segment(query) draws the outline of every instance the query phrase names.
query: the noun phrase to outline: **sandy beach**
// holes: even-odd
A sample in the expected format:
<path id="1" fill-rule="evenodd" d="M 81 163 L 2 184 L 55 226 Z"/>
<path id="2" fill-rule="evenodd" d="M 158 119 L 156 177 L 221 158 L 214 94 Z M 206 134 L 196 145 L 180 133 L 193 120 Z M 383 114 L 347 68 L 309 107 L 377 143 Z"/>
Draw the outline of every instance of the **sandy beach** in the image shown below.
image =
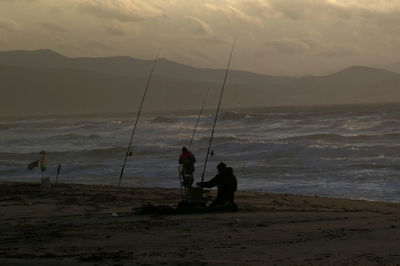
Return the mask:
<path id="1" fill-rule="evenodd" d="M 179 190 L 155 188 L 137 188 L 66 184 L 54 185 L 50 188 L 41 188 L 38 184 L 2 182 L 0 186 L 0 265 L 7 265 L 184 265 L 370 265 L 400 265 L 400 205 L 396 204 L 315 197 L 247 192 L 238 192 L 236 201 L 240 210 L 234 213 L 213 213 L 174 215 L 138 215 L 132 213 L 132 209 L 147 203 L 176 205 L 180 198 Z M 210 196 L 215 195 L 215 190 L 210 190 Z"/>

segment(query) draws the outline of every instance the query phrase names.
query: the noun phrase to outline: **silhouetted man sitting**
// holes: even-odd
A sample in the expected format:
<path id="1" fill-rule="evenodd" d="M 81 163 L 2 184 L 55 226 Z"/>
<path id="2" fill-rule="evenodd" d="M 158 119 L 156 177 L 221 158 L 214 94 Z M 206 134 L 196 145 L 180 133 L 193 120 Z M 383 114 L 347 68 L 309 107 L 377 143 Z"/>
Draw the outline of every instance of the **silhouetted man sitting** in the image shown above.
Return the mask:
<path id="1" fill-rule="evenodd" d="M 217 198 L 214 200 L 210 206 L 219 206 L 227 204 L 234 204 L 234 194 L 237 189 L 237 180 L 233 173 L 233 169 L 230 167 L 226 167 L 225 163 L 222 162 L 217 165 L 218 174 L 214 178 L 207 182 L 199 182 L 195 184 L 201 187 L 209 188 L 217 186 L 218 190 L 217 194 Z"/>

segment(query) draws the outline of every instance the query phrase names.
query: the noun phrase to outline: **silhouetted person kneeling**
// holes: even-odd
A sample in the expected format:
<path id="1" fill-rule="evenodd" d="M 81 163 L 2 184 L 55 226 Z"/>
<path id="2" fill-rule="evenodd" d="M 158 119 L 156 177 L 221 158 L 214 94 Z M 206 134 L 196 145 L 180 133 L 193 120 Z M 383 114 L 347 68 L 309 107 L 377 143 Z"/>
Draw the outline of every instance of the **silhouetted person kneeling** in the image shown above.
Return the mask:
<path id="1" fill-rule="evenodd" d="M 217 165 L 218 174 L 214 178 L 207 182 L 199 182 L 195 184 L 202 187 L 209 188 L 217 186 L 218 188 L 217 197 L 210 206 L 219 206 L 227 204 L 234 204 L 234 194 L 237 189 L 237 180 L 233 173 L 233 169 L 230 167 L 228 167 L 222 162 Z"/>

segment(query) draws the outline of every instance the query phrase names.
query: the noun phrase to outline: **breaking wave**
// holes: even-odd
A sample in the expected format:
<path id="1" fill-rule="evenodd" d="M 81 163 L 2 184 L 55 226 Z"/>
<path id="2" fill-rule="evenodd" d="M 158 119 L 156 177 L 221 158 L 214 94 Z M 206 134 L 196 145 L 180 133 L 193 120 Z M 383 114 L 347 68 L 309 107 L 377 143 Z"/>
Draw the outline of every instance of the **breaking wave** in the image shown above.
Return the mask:
<path id="1" fill-rule="evenodd" d="M 302 141 L 300 140 L 314 141 L 339 142 L 366 142 L 371 141 L 386 140 L 390 139 L 393 140 L 395 139 L 400 140 L 400 133 L 393 133 L 389 134 L 365 134 L 346 136 L 335 134 L 313 134 L 301 136 L 299 136 L 281 139 L 283 140 Z"/>
<path id="2" fill-rule="evenodd" d="M 0 131 L 11 129 L 17 127 L 16 125 L 10 124 L 0 124 Z"/>
<path id="3" fill-rule="evenodd" d="M 174 123 L 178 121 L 179 119 L 175 117 L 168 117 L 162 116 L 158 116 L 151 120 L 151 122 L 158 123 Z"/>
<path id="4" fill-rule="evenodd" d="M 400 140 L 400 105 L 334 107 L 280 108 L 252 109 L 220 112 L 212 145 L 214 155 L 210 157 L 206 172 L 207 177 L 215 175 L 215 165 L 222 160 L 234 168 L 239 180 L 239 188 L 272 192 L 363 198 L 395 201 L 400 202 L 398 173 L 400 162 L 399 152 Z M 59 161 L 63 163 L 63 177 L 70 182 L 91 182 L 99 184 L 107 184 L 118 177 L 125 156 L 134 118 L 131 114 L 105 115 L 41 119 L 37 118 L 28 119 L 0 120 L 0 180 L 30 180 L 41 176 L 36 172 L 27 172 L 26 165 L 39 158 L 39 151 L 44 150 L 48 152 L 49 175 L 55 173 Z M 139 125 L 132 144 L 133 156 L 128 158 L 126 173 L 126 185 L 138 185 L 149 186 L 180 187 L 177 181 L 178 157 L 182 146 L 188 145 L 198 114 L 161 113 L 145 116 Z M 197 178 L 205 159 L 214 117 L 213 112 L 209 112 L 201 117 L 191 148 L 197 159 L 195 173 Z"/>
<path id="5" fill-rule="evenodd" d="M 242 120 L 248 118 L 250 118 L 250 115 L 246 113 L 237 112 L 231 111 L 227 111 L 225 112 L 221 112 L 223 113 L 219 114 L 219 120 L 223 120 L 221 121 L 228 120 L 234 120 L 232 121 L 238 120 Z"/>

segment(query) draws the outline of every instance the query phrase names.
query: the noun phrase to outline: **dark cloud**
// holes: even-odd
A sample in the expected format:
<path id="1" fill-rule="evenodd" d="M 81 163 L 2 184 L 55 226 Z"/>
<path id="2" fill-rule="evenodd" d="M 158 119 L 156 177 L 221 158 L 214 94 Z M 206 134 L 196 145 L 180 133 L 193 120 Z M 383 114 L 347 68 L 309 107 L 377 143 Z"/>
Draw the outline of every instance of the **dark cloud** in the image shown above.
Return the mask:
<path id="1" fill-rule="evenodd" d="M 37 2 L 41 0 L 39 0 L 0 0 L 0 2 Z"/>
<path id="2" fill-rule="evenodd" d="M 7 31 L 11 31 L 9 32 L 15 31 L 20 29 L 19 25 L 14 21 L 10 19 L 2 17 L 0 17 L 0 30 Z"/>
<path id="3" fill-rule="evenodd" d="M 106 32 L 111 35 L 114 36 L 123 36 L 127 34 L 119 27 L 117 26 L 109 26 L 107 27 L 106 28 Z"/>
<path id="4" fill-rule="evenodd" d="M 59 44 L 71 55 L 99 56 L 112 54 L 116 51 L 138 57 L 146 57 L 151 49 L 160 45 L 174 55 L 173 60 L 210 67 L 221 64 L 222 60 L 220 56 L 234 37 L 238 37 L 238 54 L 247 54 L 237 63 L 241 68 L 264 73 L 273 72 L 304 74 L 313 74 L 346 65 L 375 62 L 382 64 L 400 61 L 397 51 L 400 43 L 400 0 L 217 0 L 66 0 L 0 0 L 0 38 L 8 42 L 1 47 L 34 49 L 37 45 L 52 47 Z M 249 53 L 253 48 L 257 53 Z"/>
<path id="5" fill-rule="evenodd" d="M 48 23 L 42 23 L 41 25 L 42 27 L 50 32 L 54 33 L 58 33 L 67 32 L 67 30 L 65 28 L 61 26 L 56 24 L 50 23 L 46 22 Z"/>
<path id="6" fill-rule="evenodd" d="M 274 52 L 285 54 L 289 54 L 290 55 L 302 53 L 310 51 L 312 49 L 312 45 L 315 45 L 315 43 L 311 41 L 291 40 L 275 40 L 271 41 L 267 41 L 265 44 L 265 48 Z"/>
<path id="7" fill-rule="evenodd" d="M 336 45 L 332 47 L 328 47 L 321 52 L 321 55 L 332 58 L 345 57 L 357 56 L 360 55 L 360 52 L 356 47 L 343 45 Z"/>
<path id="8" fill-rule="evenodd" d="M 213 36 L 214 34 L 214 33 L 210 26 L 202 20 L 196 17 L 190 17 L 186 18 L 186 23 L 189 27 L 190 26 L 192 32 L 199 35 L 208 36 Z"/>
<path id="9" fill-rule="evenodd" d="M 271 0 L 270 2 L 271 10 L 280 15 L 281 18 L 285 18 L 293 20 L 307 20 L 319 18 L 336 18 L 334 19 L 343 18 L 351 18 L 353 13 L 348 9 L 338 6 L 333 5 L 326 1 L 316 0 L 288 1 L 290 0 Z"/>
<path id="10" fill-rule="evenodd" d="M 87 43 L 87 46 L 93 48 L 91 49 L 100 50 L 108 50 L 113 49 L 108 45 L 107 45 L 100 41 L 96 40 L 92 40 Z"/>
<path id="11" fill-rule="evenodd" d="M 81 12 L 89 14 L 99 18 L 106 19 L 112 19 L 117 20 L 123 22 L 137 22 L 145 20 L 152 19 L 160 18 L 165 16 L 164 12 L 158 8 L 154 7 L 151 5 L 141 1 L 126 1 L 116 0 L 112 1 L 98 0 L 94 0 L 90 1 L 79 1 L 75 4 Z"/>
<path id="12" fill-rule="evenodd" d="M 216 35 L 213 36 L 205 37 L 201 37 L 197 38 L 198 42 L 204 44 L 209 44 L 218 45 L 225 44 L 228 42 L 221 37 Z"/>
<path id="13" fill-rule="evenodd" d="M 244 12 L 240 9 L 232 5 L 221 5 L 209 4 L 205 4 L 205 7 L 209 10 L 217 13 L 222 15 L 228 19 L 231 20 L 240 21 L 248 23 L 261 25 L 259 19 Z"/>

